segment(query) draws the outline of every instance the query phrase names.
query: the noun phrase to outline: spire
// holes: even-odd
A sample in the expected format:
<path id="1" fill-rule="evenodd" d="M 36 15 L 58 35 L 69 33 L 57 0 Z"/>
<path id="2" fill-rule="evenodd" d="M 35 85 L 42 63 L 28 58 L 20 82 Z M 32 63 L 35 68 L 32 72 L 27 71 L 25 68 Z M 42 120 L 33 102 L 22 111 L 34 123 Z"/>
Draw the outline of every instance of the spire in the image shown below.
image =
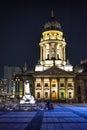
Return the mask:
<path id="1" fill-rule="evenodd" d="M 54 16 L 54 13 L 52 8 L 51 13 L 51 18 L 55 17 Z"/>
<path id="2" fill-rule="evenodd" d="M 25 61 L 25 64 L 23 68 L 23 72 L 27 71 L 27 63 Z"/>

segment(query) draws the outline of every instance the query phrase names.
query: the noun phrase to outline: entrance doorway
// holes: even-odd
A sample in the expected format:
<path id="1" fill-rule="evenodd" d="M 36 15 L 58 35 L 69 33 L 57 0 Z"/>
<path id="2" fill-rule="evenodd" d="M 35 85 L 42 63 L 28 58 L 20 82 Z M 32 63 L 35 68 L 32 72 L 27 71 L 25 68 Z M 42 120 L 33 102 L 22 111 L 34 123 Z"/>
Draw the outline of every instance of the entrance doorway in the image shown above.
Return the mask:
<path id="1" fill-rule="evenodd" d="M 56 92 L 54 90 L 52 93 L 52 97 L 51 95 L 52 99 L 52 100 L 56 100 Z"/>

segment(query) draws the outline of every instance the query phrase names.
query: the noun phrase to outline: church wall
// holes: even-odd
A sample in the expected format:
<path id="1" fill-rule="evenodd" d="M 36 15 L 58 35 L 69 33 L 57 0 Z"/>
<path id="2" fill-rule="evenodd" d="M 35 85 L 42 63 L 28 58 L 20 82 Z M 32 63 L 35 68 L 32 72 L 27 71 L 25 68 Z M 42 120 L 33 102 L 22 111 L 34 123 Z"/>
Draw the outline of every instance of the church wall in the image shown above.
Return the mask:
<path id="1" fill-rule="evenodd" d="M 83 103 L 87 102 L 87 79 L 85 75 L 77 75 L 75 83 L 76 91 L 76 102 Z"/>
<path id="2" fill-rule="evenodd" d="M 46 100 L 44 99 L 50 99 L 54 101 L 55 100 L 73 100 L 74 98 L 74 83 L 73 78 L 69 79 L 71 78 L 40 78 L 42 79 L 36 78 L 35 85 L 35 98 L 40 100 L 42 99 Z M 40 93 L 40 97 L 38 99 L 38 93 Z"/>

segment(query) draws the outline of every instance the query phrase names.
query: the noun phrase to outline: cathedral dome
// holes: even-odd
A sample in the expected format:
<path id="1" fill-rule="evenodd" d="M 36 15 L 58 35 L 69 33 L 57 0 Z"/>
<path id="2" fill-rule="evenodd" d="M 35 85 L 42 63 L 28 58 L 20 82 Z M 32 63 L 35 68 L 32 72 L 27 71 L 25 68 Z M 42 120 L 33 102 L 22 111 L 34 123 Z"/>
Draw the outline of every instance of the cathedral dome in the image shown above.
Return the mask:
<path id="1" fill-rule="evenodd" d="M 60 23 L 58 22 L 54 16 L 53 11 L 51 13 L 51 18 L 45 23 L 44 28 L 45 31 L 52 30 L 57 30 L 62 31 Z"/>

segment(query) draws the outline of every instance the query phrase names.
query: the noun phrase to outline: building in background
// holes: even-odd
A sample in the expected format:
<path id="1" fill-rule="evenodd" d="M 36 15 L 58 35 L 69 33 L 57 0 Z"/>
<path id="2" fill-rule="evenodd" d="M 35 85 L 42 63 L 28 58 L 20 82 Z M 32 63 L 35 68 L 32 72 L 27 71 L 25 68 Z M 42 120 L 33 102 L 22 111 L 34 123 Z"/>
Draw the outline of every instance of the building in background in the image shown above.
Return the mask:
<path id="1" fill-rule="evenodd" d="M 9 94 L 7 92 L 7 80 L 5 79 L 1 79 L 0 82 L 0 103 L 1 103 L 5 102 L 7 97 L 9 97 Z"/>
<path id="2" fill-rule="evenodd" d="M 75 66 L 74 71 L 76 73 L 75 84 L 75 88 L 76 102 L 84 102 L 85 103 L 86 102 L 87 104 L 87 59 L 86 59 L 82 61 L 81 61 L 79 65 Z"/>
<path id="3" fill-rule="evenodd" d="M 14 78 L 16 74 L 21 74 L 22 72 L 21 68 L 20 67 L 10 66 L 4 66 L 4 79 L 8 80 L 7 81 L 7 93 L 11 93 L 10 94 L 14 91 Z"/>

